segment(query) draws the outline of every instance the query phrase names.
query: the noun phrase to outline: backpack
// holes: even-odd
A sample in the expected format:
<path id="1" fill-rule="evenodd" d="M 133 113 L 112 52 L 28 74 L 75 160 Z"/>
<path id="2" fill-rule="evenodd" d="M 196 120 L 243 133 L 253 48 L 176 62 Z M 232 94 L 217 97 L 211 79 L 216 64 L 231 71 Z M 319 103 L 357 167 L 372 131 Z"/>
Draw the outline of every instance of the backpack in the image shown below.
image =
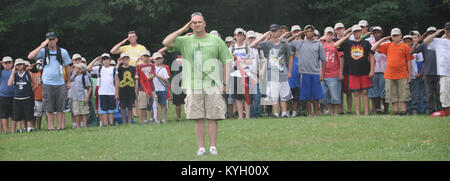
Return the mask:
<path id="1" fill-rule="evenodd" d="M 82 81 L 84 88 L 84 89 L 88 89 L 87 88 L 85 80 L 86 73 L 83 73 L 82 76 Z M 74 77 L 74 80 L 78 75 L 77 73 Z M 91 78 L 88 76 L 89 82 Z"/>
<path id="2" fill-rule="evenodd" d="M 63 61 L 61 51 L 61 47 L 57 47 L 57 54 L 50 54 L 50 50 L 49 50 L 48 46 L 44 48 L 45 52 L 44 58 L 43 61 L 43 66 L 44 68 L 47 64 L 51 63 L 49 61 L 50 58 L 48 57 L 52 56 L 56 56 L 56 58 L 60 64 L 61 65 L 63 65 Z"/>

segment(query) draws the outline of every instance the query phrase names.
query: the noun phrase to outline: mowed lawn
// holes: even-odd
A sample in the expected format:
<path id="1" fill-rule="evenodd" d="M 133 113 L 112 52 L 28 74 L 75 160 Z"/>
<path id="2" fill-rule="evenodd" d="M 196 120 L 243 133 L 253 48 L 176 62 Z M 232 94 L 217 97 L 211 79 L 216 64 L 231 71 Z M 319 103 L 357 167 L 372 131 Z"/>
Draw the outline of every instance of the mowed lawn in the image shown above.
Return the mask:
<path id="1" fill-rule="evenodd" d="M 171 104 L 168 116 L 169 123 L 162 125 L 150 124 L 140 125 L 118 126 L 105 128 L 93 127 L 85 129 L 71 129 L 70 115 L 67 122 L 68 128 L 64 131 L 46 131 L 45 121 L 41 131 L 29 133 L 4 134 L 0 135 L 0 160 L 140 160 L 144 161 L 177 160 L 185 161 L 224 160 L 248 160 L 252 161 L 277 160 L 299 161 L 311 160 L 450 160 L 450 118 L 432 118 L 428 116 L 395 116 L 391 115 L 360 117 L 353 115 L 286 118 L 282 119 L 265 118 L 246 120 L 224 120 L 219 122 L 218 148 L 219 154 L 215 156 L 207 155 L 200 157 L 196 155 L 197 145 L 193 121 L 175 122 L 175 115 L 174 108 Z"/>

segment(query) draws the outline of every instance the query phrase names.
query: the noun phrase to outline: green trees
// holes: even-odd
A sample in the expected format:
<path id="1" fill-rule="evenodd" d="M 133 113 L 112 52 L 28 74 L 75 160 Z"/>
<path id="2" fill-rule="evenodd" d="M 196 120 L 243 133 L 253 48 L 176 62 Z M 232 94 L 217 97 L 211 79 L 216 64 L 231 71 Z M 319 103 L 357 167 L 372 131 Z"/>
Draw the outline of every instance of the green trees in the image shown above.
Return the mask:
<path id="1" fill-rule="evenodd" d="M 166 35 L 184 25 L 189 19 L 192 12 L 199 11 L 203 13 L 207 22 L 207 31 L 214 29 L 218 30 L 224 37 L 232 34 L 235 28 L 241 27 L 247 30 L 251 29 L 256 31 L 263 32 L 267 30 L 269 25 L 275 23 L 289 25 L 299 24 L 302 28 L 308 24 L 312 24 L 322 32 L 326 26 L 333 26 L 337 21 L 342 22 L 349 27 L 362 19 L 368 20 L 370 25 L 379 25 L 388 31 L 394 27 L 399 27 L 405 32 L 416 28 L 422 32 L 430 25 L 440 27 L 449 20 L 450 0 L 381 0 L 318 0 L 314 1 L 302 0 L 230 0 L 224 1 L 216 0 L 76 0 L 3 0 L 0 9 L 0 56 L 24 57 L 44 40 L 44 34 L 49 31 L 56 31 L 60 37 L 59 45 L 68 49 L 70 54 L 80 53 L 90 60 L 103 52 L 107 52 L 117 43 L 125 38 L 128 30 L 135 30 L 139 37 L 139 43 L 144 45 L 153 52 L 162 47 L 161 42 Z"/>

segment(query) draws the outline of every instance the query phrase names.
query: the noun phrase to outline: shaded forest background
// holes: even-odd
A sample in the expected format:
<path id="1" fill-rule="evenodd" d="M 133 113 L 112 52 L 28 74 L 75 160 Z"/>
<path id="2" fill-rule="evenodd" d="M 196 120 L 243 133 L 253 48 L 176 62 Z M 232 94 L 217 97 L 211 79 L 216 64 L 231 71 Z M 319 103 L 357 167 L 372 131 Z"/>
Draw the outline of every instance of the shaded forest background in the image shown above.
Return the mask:
<path id="1" fill-rule="evenodd" d="M 60 36 L 58 45 L 67 49 L 70 55 L 80 53 L 89 61 L 103 52 L 108 52 L 116 44 L 125 38 L 129 30 L 135 30 L 139 37 L 138 42 L 148 48 L 152 53 L 163 47 L 161 43 L 166 35 L 180 28 L 189 20 L 192 13 L 198 11 L 203 13 L 206 19 L 208 32 L 215 28 L 223 37 L 232 35 L 234 29 L 238 27 L 263 33 L 268 30 L 270 24 L 276 23 L 290 27 L 296 23 L 302 27 L 308 24 L 312 24 L 323 33 L 323 29 L 327 26 L 333 26 L 337 22 L 343 22 L 347 28 L 363 19 L 368 20 L 370 26 L 379 25 L 385 30 L 385 34 L 389 34 L 391 28 L 398 27 L 405 33 L 411 30 L 419 30 L 422 34 L 428 26 L 435 26 L 442 29 L 445 22 L 450 21 L 450 0 L 317 0 L 313 1 L 309 0 L 112 0 L 108 1 L 104 0 L 2 0 L 0 11 L 0 57 L 10 55 L 14 58 L 26 58 L 27 54 L 43 42 L 45 33 L 49 31 L 55 31 Z"/>

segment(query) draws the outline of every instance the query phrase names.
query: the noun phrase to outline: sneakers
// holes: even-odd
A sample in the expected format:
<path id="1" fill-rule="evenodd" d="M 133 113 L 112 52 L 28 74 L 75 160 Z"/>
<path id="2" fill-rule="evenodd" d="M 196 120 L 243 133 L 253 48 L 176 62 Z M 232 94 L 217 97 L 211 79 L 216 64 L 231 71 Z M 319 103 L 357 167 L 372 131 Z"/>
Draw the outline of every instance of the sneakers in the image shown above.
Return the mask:
<path id="1" fill-rule="evenodd" d="M 297 112 L 295 111 L 293 111 L 291 117 L 296 117 L 297 116 Z"/>
<path id="2" fill-rule="evenodd" d="M 217 148 L 213 146 L 211 147 L 210 148 L 209 153 L 212 155 L 216 155 L 218 154 L 217 149 Z M 201 147 L 203 148 L 199 148 L 199 150 L 197 152 L 197 156 L 200 156 L 205 155 L 206 151 L 205 148 Z"/>
<path id="3" fill-rule="evenodd" d="M 203 148 L 199 148 L 199 150 L 197 152 L 197 156 L 201 156 L 205 154 L 206 152 L 205 148 L 201 147 Z"/>
<path id="4" fill-rule="evenodd" d="M 214 147 L 210 147 L 210 149 L 209 153 L 212 155 L 217 155 L 218 154 L 217 149 L 217 148 L 213 146 Z"/>

